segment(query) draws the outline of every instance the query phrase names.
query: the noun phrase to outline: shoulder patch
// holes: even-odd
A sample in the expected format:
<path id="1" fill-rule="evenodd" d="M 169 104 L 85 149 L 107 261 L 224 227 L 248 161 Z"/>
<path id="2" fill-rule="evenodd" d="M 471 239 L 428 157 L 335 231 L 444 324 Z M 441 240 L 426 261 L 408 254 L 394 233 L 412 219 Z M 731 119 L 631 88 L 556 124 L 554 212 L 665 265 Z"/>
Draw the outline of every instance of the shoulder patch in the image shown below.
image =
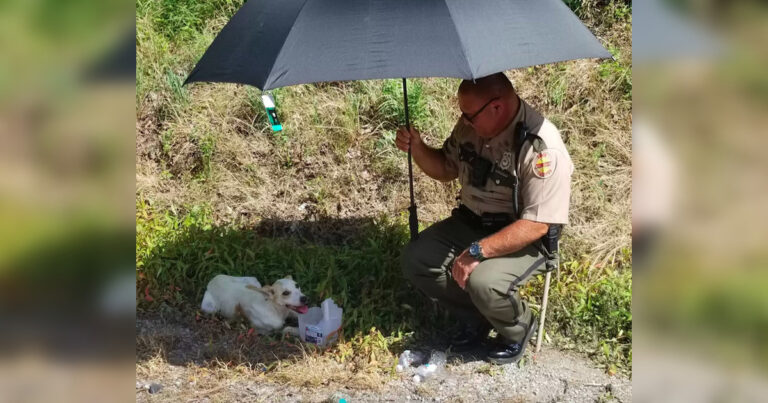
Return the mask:
<path id="1" fill-rule="evenodd" d="M 549 177 L 553 174 L 555 170 L 557 165 L 557 161 L 553 152 L 549 149 L 545 149 L 537 153 L 532 161 L 532 168 L 533 172 L 536 177 L 544 179 Z"/>

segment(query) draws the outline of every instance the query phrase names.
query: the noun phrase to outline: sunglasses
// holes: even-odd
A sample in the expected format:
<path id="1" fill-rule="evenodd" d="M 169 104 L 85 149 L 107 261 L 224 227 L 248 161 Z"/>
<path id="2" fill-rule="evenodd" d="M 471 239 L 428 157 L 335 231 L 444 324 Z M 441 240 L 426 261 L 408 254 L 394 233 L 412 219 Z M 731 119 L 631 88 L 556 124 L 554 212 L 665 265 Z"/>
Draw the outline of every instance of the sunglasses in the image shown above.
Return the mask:
<path id="1" fill-rule="evenodd" d="M 463 112 L 461 114 L 464 119 L 470 123 L 473 123 L 473 119 L 474 119 L 492 102 L 496 100 L 500 99 L 500 97 L 494 97 L 487 102 L 477 111 L 470 116 Z"/>

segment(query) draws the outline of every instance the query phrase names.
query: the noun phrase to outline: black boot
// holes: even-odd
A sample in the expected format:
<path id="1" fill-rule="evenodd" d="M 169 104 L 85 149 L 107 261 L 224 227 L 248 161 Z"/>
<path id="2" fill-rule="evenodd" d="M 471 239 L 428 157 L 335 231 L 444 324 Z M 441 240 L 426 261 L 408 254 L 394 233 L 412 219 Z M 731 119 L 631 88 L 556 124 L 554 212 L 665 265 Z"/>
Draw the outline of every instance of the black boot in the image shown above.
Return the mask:
<path id="1" fill-rule="evenodd" d="M 485 323 L 480 325 L 476 325 L 462 324 L 452 336 L 450 340 L 451 350 L 457 352 L 462 352 L 471 350 L 481 345 L 482 342 L 486 339 L 491 328 L 490 324 Z"/>
<path id="2" fill-rule="evenodd" d="M 533 334 L 537 326 L 537 321 L 535 317 L 532 318 L 531 324 L 522 342 L 518 343 L 509 343 L 502 340 L 497 346 L 488 353 L 487 359 L 492 363 L 500 365 L 514 363 L 520 360 L 524 356 L 525 349 Z"/>

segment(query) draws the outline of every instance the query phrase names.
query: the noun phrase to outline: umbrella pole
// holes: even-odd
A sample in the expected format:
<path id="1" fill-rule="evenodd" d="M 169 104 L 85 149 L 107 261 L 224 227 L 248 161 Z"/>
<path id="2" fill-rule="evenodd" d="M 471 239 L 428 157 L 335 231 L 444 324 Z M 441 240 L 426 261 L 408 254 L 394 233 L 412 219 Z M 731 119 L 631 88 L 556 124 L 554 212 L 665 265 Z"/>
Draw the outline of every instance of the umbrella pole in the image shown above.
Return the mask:
<path id="1" fill-rule="evenodd" d="M 410 238 L 412 242 L 418 238 L 418 225 L 417 208 L 415 202 L 413 182 L 413 174 L 411 149 L 409 144 L 408 153 L 408 159 L 409 181 L 410 194 L 409 219 Z M 407 87 L 406 78 L 402 78 L 404 97 L 405 124 L 408 131 L 410 131 L 409 113 L 407 91 Z"/>

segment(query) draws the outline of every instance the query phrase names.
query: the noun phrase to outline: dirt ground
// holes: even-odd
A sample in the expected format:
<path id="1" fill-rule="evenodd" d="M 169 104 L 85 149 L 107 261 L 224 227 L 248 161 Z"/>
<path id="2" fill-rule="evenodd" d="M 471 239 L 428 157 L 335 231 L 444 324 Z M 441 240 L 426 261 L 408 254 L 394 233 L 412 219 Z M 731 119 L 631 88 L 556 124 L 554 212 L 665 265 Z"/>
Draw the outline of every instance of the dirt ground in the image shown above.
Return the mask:
<path id="1" fill-rule="evenodd" d="M 629 402 L 632 398 L 631 380 L 621 375 L 610 376 L 596 367 L 587 357 L 545 346 L 540 353 L 533 355 L 531 347 L 522 365 L 494 366 L 482 361 L 482 351 L 449 355 L 448 364 L 437 376 L 419 384 L 413 382 L 414 367 L 403 373 L 368 372 L 357 370 L 355 375 L 345 366 L 324 358 L 322 354 L 310 353 L 295 341 L 276 338 L 260 338 L 236 324 L 229 326 L 214 318 L 204 318 L 171 310 L 160 314 L 139 314 L 137 321 L 137 368 L 136 401 L 175 401 L 198 402 L 245 401 L 338 402 L 344 398 L 347 402 L 364 401 L 444 401 L 459 402 L 479 401 L 532 402 Z M 416 346 L 420 349 L 441 348 L 439 342 L 434 346 Z M 153 383 L 153 393 L 148 391 Z"/>

